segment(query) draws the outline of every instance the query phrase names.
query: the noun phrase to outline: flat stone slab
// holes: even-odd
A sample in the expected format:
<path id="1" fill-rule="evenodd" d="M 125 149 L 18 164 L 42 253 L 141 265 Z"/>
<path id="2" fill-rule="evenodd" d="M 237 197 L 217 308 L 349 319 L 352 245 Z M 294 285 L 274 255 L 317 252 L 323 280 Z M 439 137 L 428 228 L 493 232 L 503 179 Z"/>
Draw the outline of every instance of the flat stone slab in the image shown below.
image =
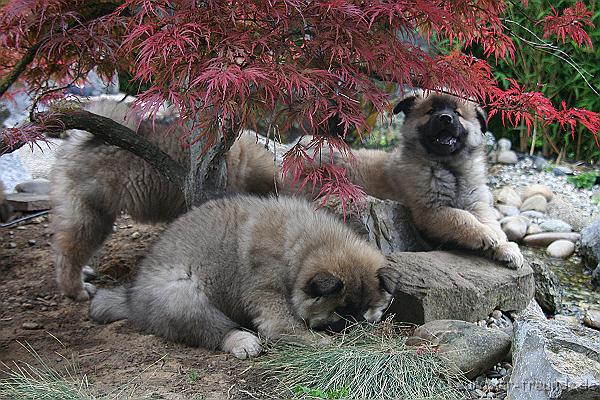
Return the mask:
<path id="1" fill-rule="evenodd" d="M 494 309 L 506 311 L 518 311 L 527 307 L 534 295 L 535 287 L 533 270 L 527 265 L 517 270 L 512 270 L 497 262 L 465 253 L 457 252 L 431 251 L 433 252 L 399 252 L 388 255 L 388 265 L 400 271 L 400 278 L 396 291 L 394 300 L 388 312 L 396 315 L 396 320 L 420 324 L 435 320 L 446 319 L 462 320 L 472 322 L 487 318 Z"/>
<path id="2" fill-rule="evenodd" d="M 28 211 L 26 212 L 47 210 L 51 208 L 51 203 L 50 196 L 42 194 L 22 193 L 10 193 L 5 195 L 8 202 L 13 208 L 16 211 Z"/>

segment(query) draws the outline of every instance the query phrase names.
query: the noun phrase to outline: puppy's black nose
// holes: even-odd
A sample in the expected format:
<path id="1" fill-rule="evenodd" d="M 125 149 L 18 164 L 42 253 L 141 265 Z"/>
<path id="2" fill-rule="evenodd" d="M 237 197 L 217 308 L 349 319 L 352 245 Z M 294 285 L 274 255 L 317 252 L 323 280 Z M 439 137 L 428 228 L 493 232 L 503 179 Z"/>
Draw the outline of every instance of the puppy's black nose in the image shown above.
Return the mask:
<path id="1" fill-rule="evenodd" d="M 453 117 L 449 114 L 443 114 L 439 115 L 439 121 L 447 125 L 451 124 L 453 121 Z"/>

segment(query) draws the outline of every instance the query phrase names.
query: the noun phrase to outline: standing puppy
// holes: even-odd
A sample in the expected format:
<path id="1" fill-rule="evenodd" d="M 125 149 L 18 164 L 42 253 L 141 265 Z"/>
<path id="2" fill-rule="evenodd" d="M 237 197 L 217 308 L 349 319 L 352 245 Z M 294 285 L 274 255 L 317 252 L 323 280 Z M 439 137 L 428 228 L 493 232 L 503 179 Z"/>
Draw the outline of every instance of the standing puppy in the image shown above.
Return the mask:
<path id="1" fill-rule="evenodd" d="M 141 264 L 137 276 L 131 286 L 98 291 L 91 303 L 91 318 L 100 324 L 127 318 L 141 329 L 177 342 L 230 352 L 239 358 L 254 357 L 261 351 L 259 337 L 241 328 L 255 329 L 264 337 L 274 339 L 290 335 L 310 340 L 308 328 L 321 329 L 338 326 L 347 319 L 377 322 L 389 304 L 398 278 L 397 270 L 385 266 L 385 259 L 379 251 L 361 239 L 334 216 L 319 210 L 305 200 L 288 198 L 270 199 L 242 196 L 226 199 L 213 200 L 189 212 L 171 224 Z"/>
<path id="2" fill-rule="evenodd" d="M 53 189 L 52 195 L 53 205 L 52 225 L 55 243 L 57 280 L 62 293 L 68 297 L 80 301 L 87 300 L 94 291 L 93 285 L 82 281 L 81 268 L 100 247 L 112 230 L 113 224 L 120 212 L 127 212 L 136 221 L 149 223 L 170 222 L 186 210 L 183 192 L 144 160 L 125 150 L 108 144 L 88 133 L 80 131 L 71 135 L 68 140 L 58 151 L 52 173 Z M 226 155 L 229 191 L 262 194 L 269 194 L 274 188 L 274 174 L 273 155 L 256 143 L 254 133 L 244 132 Z M 126 104 L 108 100 L 101 100 L 90 104 L 86 107 L 89 111 L 112 119 L 135 130 L 160 148 L 183 166 L 189 165 L 189 149 L 183 146 L 178 131 L 168 133 L 176 122 L 172 118 L 153 121 L 124 120 L 130 110 Z"/>

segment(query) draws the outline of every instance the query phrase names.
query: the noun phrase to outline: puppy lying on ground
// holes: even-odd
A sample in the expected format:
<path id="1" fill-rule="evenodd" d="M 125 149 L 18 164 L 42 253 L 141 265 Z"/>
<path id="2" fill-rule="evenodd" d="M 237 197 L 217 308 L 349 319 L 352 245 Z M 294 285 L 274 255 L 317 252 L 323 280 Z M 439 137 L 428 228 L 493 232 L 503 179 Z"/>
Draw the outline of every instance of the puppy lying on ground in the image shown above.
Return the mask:
<path id="1" fill-rule="evenodd" d="M 171 224 L 141 264 L 137 276 L 131 286 L 98 291 L 91 303 L 91 317 L 95 322 L 104 323 L 127 318 L 141 329 L 174 341 L 230 352 L 239 358 L 254 357 L 261 351 L 259 337 L 241 328 L 255 329 L 260 335 L 273 340 L 287 335 L 311 340 L 308 329 L 339 328 L 347 319 L 377 322 L 389 304 L 398 278 L 398 271 L 385 266 L 385 259 L 379 251 L 361 239 L 334 216 L 324 211 L 315 211 L 312 204 L 304 200 L 283 197 L 278 199 L 240 196 L 211 201 L 189 212 Z"/>
<path id="2" fill-rule="evenodd" d="M 496 219 L 492 209 L 493 198 L 486 184 L 486 165 L 484 151 L 483 133 L 487 130 L 487 118 L 483 110 L 474 103 L 451 95 L 433 93 L 410 95 L 395 106 L 394 113 L 404 112 L 405 118 L 400 134 L 400 145 L 391 153 L 375 150 L 359 150 L 354 152 L 356 160 L 349 162 L 337 156 L 336 161 L 345 165 L 351 180 L 363 188 L 367 194 L 380 198 L 396 200 L 410 208 L 413 222 L 424 235 L 440 244 L 452 244 L 466 249 L 481 250 L 491 258 L 506 262 L 510 267 L 517 268 L 523 264 L 523 258 L 517 244 L 509 241 Z"/>

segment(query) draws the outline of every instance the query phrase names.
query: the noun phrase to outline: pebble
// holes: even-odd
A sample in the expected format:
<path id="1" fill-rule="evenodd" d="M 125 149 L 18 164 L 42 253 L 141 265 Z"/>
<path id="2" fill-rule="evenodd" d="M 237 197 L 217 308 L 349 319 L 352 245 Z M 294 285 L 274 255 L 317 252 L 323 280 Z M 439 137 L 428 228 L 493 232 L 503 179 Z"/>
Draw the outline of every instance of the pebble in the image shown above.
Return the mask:
<path id="1" fill-rule="evenodd" d="M 499 151 L 497 154 L 497 163 L 504 164 L 515 164 L 518 162 L 518 158 L 515 152 L 510 150 L 506 151 Z"/>
<path id="2" fill-rule="evenodd" d="M 551 201 L 554 195 L 551 189 L 547 186 L 539 184 L 532 184 L 534 185 L 527 186 L 524 190 L 522 196 L 522 200 L 529 198 L 537 194 L 541 194 L 545 197 L 547 201 Z"/>
<path id="3" fill-rule="evenodd" d="M 583 319 L 583 323 L 587 326 L 594 329 L 599 330 L 600 330 L 600 310 L 599 310 L 590 309 L 585 312 L 585 315 Z"/>
<path id="4" fill-rule="evenodd" d="M 521 240 L 526 234 L 528 226 L 527 222 L 525 219 L 518 216 L 513 217 L 508 217 L 503 220 L 502 227 L 503 230 L 507 236 L 508 240 L 517 242 Z"/>
<path id="5" fill-rule="evenodd" d="M 28 243 L 29 246 L 34 246 L 36 244 L 36 240 L 32 239 L 29 239 L 27 243 Z"/>
<path id="6" fill-rule="evenodd" d="M 496 310 L 493 311 L 491 315 L 494 319 L 498 320 L 502 318 L 503 315 L 501 311 L 496 309 Z"/>
<path id="7" fill-rule="evenodd" d="M 580 322 L 578 318 L 574 316 L 571 315 L 557 314 L 553 318 L 557 321 L 561 321 L 571 325 L 578 326 L 580 325 Z"/>
<path id="8" fill-rule="evenodd" d="M 521 215 L 531 219 L 534 220 L 542 220 L 547 218 L 547 217 L 544 213 L 537 211 L 529 210 L 531 211 L 525 211 L 521 213 Z"/>
<path id="9" fill-rule="evenodd" d="M 511 148 L 512 144 L 510 140 L 506 138 L 501 138 L 497 140 L 497 146 L 499 151 L 509 151 Z"/>
<path id="10" fill-rule="evenodd" d="M 13 249 L 17 247 L 17 244 L 14 242 L 9 242 L 8 244 L 8 248 Z"/>
<path id="11" fill-rule="evenodd" d="M 571 232 L 573 227 L 567 223 L 559 219 L 548 219 L 541 222 L 539 225 L 542 230 L 546 232 Z"/>
<path id="12" fill-rule="evenodd" d="M 138 239 L 141 235 L 140 232 L 136 231 L 134 232 L 130 235 L 130 237 L 133 241 L 134 240 Z"/>
<path id="13" fill-rule="evenodd" d="M 530 224 L 528 227 L 527 231 L 527 235 L 537 234 L 538 233 L 542 233 L 543 231 L 539 225 L 537 224 Z"/>
<path id="14" fill-rule="evenodd" d="M 521 197 L 511 186 L 506 186 L 501 189 L 495 193 L 495 198 L 497 202 L 505 205 L 512 206 L 517 208 L 521 207 L 522 202 Z"/>
<path id="15" fill-rule="evenodd" d="M 496 207 L 503 215 L 509 217 L 516 216 L 520 214 L 520 212 L 518 208 L 513 206 L 512 206 L 500 204 L 496 205 Z"/>
<path id="16" fill-rule="evenodd" d="M 546 166 L 549 165 L 548 161 L 542 157 L 533 156 L 533 166 L 536 170 L 541 171 L 543 171 Z"/>
<path id="17" fill-rule="evenodd" d="M 26 330 L 31 330 L 42 329 L 43 327 L 42 325 L 35 322 L 25 322 L 22 324 L 22 328 Z"/>
<path id="18" fill-rule="evenodd" d="M 534 211 L 545 212 L 547 207 L 547 201 L 544 196 L 540 194 L 536 194 L 526 199 L 523 203 L 520 209 L 522 211 L 528 211 L 532 210 Z"/>
<path id="19" fill-rule="evenodd" d="M 569 232 L 545 232 L 541 233 L 528 235 L 523 238 L 523 244 L 533 247 L 545 247 L 549 245 L 553 242 L 561 239 L 568 240 L 573 242 L 577 242 L 581 236 L 579 233 Z"/>
<path id="20" fill-rule="evenodd" d="M 575 250 L 575 244 L 571 241 L 562 239 L 564 240 L 557 240 L 550 244 L 546 250 L 547 254 L 551 256 L 551 257 L 565 259 L 572 255 Z"/>
<path id="21" fill-rule="evenodd" d="M 573 170 L 567 167 L 563 166 L 558 166 L 552 169 L 552 173 L 557 176 L 573 175 Z"/>

